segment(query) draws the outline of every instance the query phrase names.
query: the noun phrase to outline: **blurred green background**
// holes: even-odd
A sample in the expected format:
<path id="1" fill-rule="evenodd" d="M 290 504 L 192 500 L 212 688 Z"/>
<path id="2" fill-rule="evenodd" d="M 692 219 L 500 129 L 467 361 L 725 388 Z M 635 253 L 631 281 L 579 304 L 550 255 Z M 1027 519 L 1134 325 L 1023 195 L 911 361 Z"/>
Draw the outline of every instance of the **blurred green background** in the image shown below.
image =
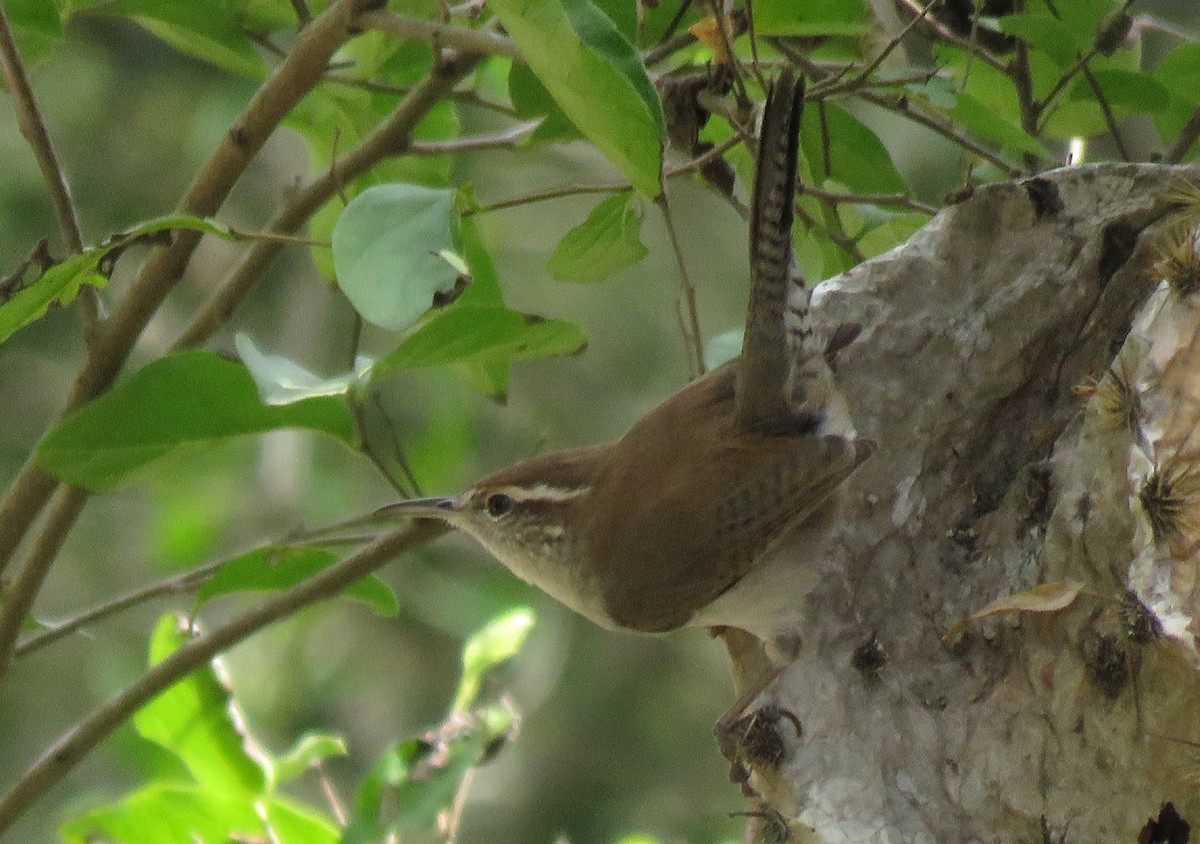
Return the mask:
<path id="1" fill-rule="evenodd" d="M 306 730 L 327 729 L 348 735 L 352 755 L 329 763 L 329 774 L 349 791 L 386 743 L 439 723 L 454 692 L 461 640 L 504 607 L 527 602 L 540 620 L 523 653 L 500 679 L 524 717 L 520 735 L 474 782 L 460 840 L 496 842 L 607 842 L 638 831 L 669 841 L 713 842 L 740 839 L 744 803 L 712 741 L 711 725 L 733 699 L 723 649 L 698 630 L 658 639 L 600 632 L 510 576 L 467 541 L 451 536 L 381 572 L 401 599 L 399 618 L 382 618 L 349 600 L 309 610 L 235 649 L 227 658 L 234 689 L 258 735 L 280 751 Z M 386 401 L 425 492 L 456 492 L 476 477 L 539 451 L 613 438 L 688 377 L 675 315 L 676 273 L 659 215 L 648 207 L 644 235 L 651 256 L 601 285 L 567 285 L 549 279 L 544 260 L 553 245 L 597 203 L 595 197 L 575 197 L 477 216 L 511 308 L 574 320 L 590 337 L 584 355 L 516 365 L 506 404 L 490 402 L 451 370 L 394 378 Z M 307 433 L 285 433 L 232 444 L 160 465 L 134 487 L 92 500 L 53 574 L 35 615 L 52 620 L 150 580 L 286 533 L 366 513 L 395 496 L 365 459 Z M 92 17 L 74 22 L 52 55 L 33 68 L 34 85 L 73 187 L 88 243 L 170 209 L 253 90 L 253 84 L 177 53 L 128 21 Z M 5 785 L 63 729 L 142 672 L 148 631 L 163 608 L 190 604 L 182 597 L 154 603 L 23 659 L 0 690 L 0 779 Z M 289 247 L 233 321 L 208 346 L 230 354 L 235 330 L 326 375 L 343 370 L 353 317 L 299 247 Z M 76 315 L 65 310 L 21 332 L 0 350 L 0 477 L 11 478 L 62 402 L 82 351 Z M 706 338 L 740 325 L 747 289 L 745 224 L 726 201 L 696 182 L 676 179 L 670 186 Z M 124 727 L 17 826 L 12 840 L 49 841 L 65 813 L 115 798 L 162 762 L 153 749 Z M 614 173 L 591 148 L 576 142 L 529 155 L 489 150 L 456 162 L 455 182 L 471 182 L 483 203 L 561 184 L 611 181 Z M 6 98 L 0 100 L 0 272 L 7 273 L 56 228 L 41 179 Z M 272 138 L 219 216 L 231 224 L 261 228 L 285 192 L 310 172 L 304 142 L 285 129 Z M 960 182 L 962 162 L 949 143 L 884 114 L 866 112 L 919 197 L 934 203 Z M 134 366 L 160 355 L 183 327 L 185 317 L 221 280 L 245 247 L 207 237 L 181 284 L 143 338 Z M 1200 16 L 1193 1 L 1161 1 L 1135 8 L 1194 29 Z M 497 129 L 496 116 L 460 105 L 464 136 Z M 120 261 L 108 297 L 119 296 L 145 253 L 135 249 Z M 1158 143 L 1149 124 L 1130 126 L 1131 144 L 1142 152 Z M 222 618 L 252 598 L 207 606 L 200 623 Z M 1146 36 L 1147 66 L 1167 42 Z M 308 798 L 320 803 L 316 781 L 304 780 Z M 368 329 L 364 350 L 385 350 Z"/>

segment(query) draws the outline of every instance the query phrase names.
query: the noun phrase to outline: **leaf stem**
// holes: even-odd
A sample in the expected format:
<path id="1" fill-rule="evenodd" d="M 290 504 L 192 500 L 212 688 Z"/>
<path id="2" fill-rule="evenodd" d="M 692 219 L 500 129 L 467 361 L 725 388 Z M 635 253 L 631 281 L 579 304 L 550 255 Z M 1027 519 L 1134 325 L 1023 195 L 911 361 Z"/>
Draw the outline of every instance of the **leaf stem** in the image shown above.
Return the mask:
<path id="1" fill-rule="evenodd" d="M 687 318 L 685 325 L 684 339 L 693 362 L 692 372 L 693 376 L 702 375 L 705 371 L 702 337 L 699 322 L 695 288 L 689 276 L 667 196 L 665 191 L 654 201 L 661 211 L 677 266 L 683 302 L 683 310 Z"/>
<path id="2" fill-rule="evenodd" d="M 58 225 L 66 246 L 73 254 L 83 249 L 80 220 L 66 176 L 58 157 L 41 113 L 11 28 L 4 6 L 0 3 L 0 74 L 13 100 L 20 130 L 29 143 L 48 188 Z M 96 328 L 100 318 L 100 301 L 94 288 L 86 287 L 80 293 L 81 317 L 85 331 L 89 337 Z"/>

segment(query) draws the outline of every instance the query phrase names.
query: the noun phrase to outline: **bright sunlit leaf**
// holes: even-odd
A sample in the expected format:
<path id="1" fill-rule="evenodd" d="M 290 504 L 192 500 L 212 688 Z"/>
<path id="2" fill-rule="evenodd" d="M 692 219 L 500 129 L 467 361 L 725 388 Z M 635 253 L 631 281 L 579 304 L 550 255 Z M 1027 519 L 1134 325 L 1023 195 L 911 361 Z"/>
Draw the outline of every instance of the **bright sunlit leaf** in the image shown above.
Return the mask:
<path id="1" fill-rule="evenodd" d="M 462 656 L 463 674 L 453 708 L 457 712 L 463 712 L 472 705 L 477 695 L 484 675 L 503 662 L 509 660 L 518 653 L 535 622 L 535 615 L 530 608 L 520 607 L 494 619 L 469 639 L 464 647 Z"/>
<path id="2" fill-rule="evenodd" d="M 232 694 L 218 674 L 214 664 L 186 675 L 133 714 L 133 725 L 140 735 L 176 755 L 184 764 L 199 785 L 216 794 L 258 796 L 266 791 L 270 765 L 242 724 L 232 716 Z M 161 617 L 152 636 L 149 651 L 149 665 L 154 665 L 164 660 L 190 640 L 186 619 L 174 612 Z"/>

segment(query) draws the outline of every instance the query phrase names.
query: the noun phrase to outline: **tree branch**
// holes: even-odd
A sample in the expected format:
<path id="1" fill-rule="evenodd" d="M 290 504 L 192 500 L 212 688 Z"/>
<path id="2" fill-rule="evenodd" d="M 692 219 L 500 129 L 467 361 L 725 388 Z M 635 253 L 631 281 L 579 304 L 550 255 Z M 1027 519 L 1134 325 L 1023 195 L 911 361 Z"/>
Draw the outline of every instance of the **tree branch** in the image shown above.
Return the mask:
<path id="1" fill-rule="evenodd" d="M 8 793 L 0 799 L 0 838 L 44 794 L 64 777 L 101 741 L 126 721 L 140 707 L 174 683 L 210 662 L 214 657 L 276 621 L 288 616 L 303 607 L 338 593 L 356 580 L 382 566 L 400 554 L 427 542 L 445 532 L 446 528 L 438 523 L 416 522 L 387 536 L 304 582 L 275 594 L 251 609 L 189 642 L 152 668 L 107 702 L 77 723 L 35 761 Z"/>
<path id="2" fill-rule="evenodd" d="M 25 638 L 16 645 L 14 658 L 20 658 L 83 628 L 121 613 L 155 598 L 189 592 L 202 587 L 219 569 L 242 554 L 203 564 L 187 571 L 166 577 L 90 607 Z M 378 518 L 370 515 L 312 530 L 280 540 L 274 545 L 291 548 L 363 545 L 378 537 Z M 350 534 L 346 530 L 369 526 L 377 529 L 368 533 Z"/>
<path id="3" fill-rule="evenodd" d="M 155 598 L 189 592 L 204 584 L 228 560 L 219 560 L 146 585 L 82 611 L 19 642 L 14 651 L 14 658 L 21 658 L 94 623 L 116 615 Z"/>
<path id="4" fill-rule="evenodd" d="M 359 13 L 371 0 L 336 0 L 323 14 L 303 29 L 291 52 L 258 91 L 220 143 L 176 209 L 181 213 L 203 216 L 214 214 L 279 122 L 322 77 L 332 54 L 355 33 Z M 122 368 L 140 334 L 186 266 L 201 237 L 200 232 L 176 232 L 170 246 L 158 250 L 144 266 L 119 307 L 96 337 L 58 418 L 62 418 L 108 388 Z M 0 574 L 6 568 L 20 542 L 58 484 L 30 455 L 0 503 Z"/>
<path id="5" fill-rule="evenodd" d="M 438 47 L 450 48 L 466 53 L 504 56 L 519 62 L 523 60 L 516 43 L 509 37 L 485 30 L 468 28 L 419 19 L 388 11 L 377 11 L 364 14 L 360 20 L 364 26 L 384 32 L 399 39 L 424 41 Z"/>
<path id="6" fill-rule="evenodd" d="M 49 516 L 42 528 L 19 575 L 5 592 L 3 602 L 0 606 L 0 684 L 8 673 L 13 657 L 15 644 L 25 618 L 31 609 L 51 566 L 74 523 L 89 497 L 85 489 L 63 484 L 54 496 Z"/>

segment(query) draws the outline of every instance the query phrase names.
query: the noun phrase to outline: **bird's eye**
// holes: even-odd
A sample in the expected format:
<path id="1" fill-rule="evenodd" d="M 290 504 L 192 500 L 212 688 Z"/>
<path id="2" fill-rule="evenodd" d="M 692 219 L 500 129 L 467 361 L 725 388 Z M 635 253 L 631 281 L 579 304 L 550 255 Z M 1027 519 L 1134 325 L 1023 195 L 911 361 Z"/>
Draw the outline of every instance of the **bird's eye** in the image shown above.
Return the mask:
<path id="1" fill-rule="evenodd" d="M 510 496 L 502 493 L 495 493 L 487 497 L 485 504 L 486 512 L 493 518 L 499 518 L 507 514 L 513 508 L 513 501 Z"/>

